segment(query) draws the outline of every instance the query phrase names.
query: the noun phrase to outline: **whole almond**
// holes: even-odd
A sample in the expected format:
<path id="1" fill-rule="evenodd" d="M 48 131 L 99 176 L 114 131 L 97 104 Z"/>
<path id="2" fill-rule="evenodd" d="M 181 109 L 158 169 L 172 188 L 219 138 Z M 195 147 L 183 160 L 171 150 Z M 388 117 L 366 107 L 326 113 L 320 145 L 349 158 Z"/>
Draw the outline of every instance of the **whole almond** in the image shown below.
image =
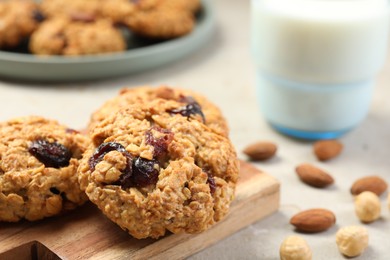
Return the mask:
<path id="1" fill-rule="evenodd" d="M 305 163 L 296 167 L 296 172 L 301 180 L 305 183 L 311 186 L 317 187 L 318 188 L 322 188 L 332 184 L 334 181 L 333 177 L 330 174 L 319 168 L 307 163 Z"/>
<path id="2" fill-rule="evenodd" d="M 385 180 L 378 176 L 369 176 L 358 179 L 354 182 L 350 190 L 353 195 L 357 195 L 365 191 L 370 191 L 374 193 L 379 196 L 385 192 L 387 190 L 388 186 Z"/>
<path id="3" fill-rule="evenodd" d="M 243 151 L 243 153 L 247 155 L 251 160 L 257 161 L 270 159 L 272 157 L 276 154 L 277 148 L 276 144 L 275 144 L 271 142 L 264 141 L 260 141 L 252 144 L 246 147 Z"/>
<path id="4" fill-rule="evenodd" d="M 298 231 L 313 233 L 321 232 L 326 230 L 335 224 L 336 218 L 334 214 L 330 211 L 326 209 L 316 208 L 317 209 L 312 209 L 301 212 L 293 216 L 290 220 L 290 224 L 296 227 Z"/>
<path id="5" fill-rule="evenodd" d="M 313 150 L 317 158 L 321 161 L 325 161 L 333 158 L 338 156 L 341 152 L 343 148 L 343 144 L 336 140 L 321 140 L 316 142 L 315 142 L 313 146 Z"/>

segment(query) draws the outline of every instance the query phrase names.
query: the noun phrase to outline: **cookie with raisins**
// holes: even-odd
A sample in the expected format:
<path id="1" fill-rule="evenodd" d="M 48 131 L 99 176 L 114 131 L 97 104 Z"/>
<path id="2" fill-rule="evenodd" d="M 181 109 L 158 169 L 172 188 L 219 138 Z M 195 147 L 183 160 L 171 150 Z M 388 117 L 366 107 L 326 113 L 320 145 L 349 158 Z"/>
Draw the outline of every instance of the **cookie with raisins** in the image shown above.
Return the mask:
<path id="1" fill-rule="evenodd" d="M 42 18 L 39 12 L 37 4 L 31 0 L 7 0 L 5 1 L 0 1 L 0 49 L 11 49 L 17 47 L 25 41 L 38 26 Z"/>
<path id="2" fill-rule="evenodd" d="M 109 100 L 93 113 L 88 128 L 93 129 L 95 125 L 105 119 L 111 114 L 115 113 L 119 110 L 135 103 L 147 103 L 150 101 L 158 99 L 177 101 L 181 104 L 180 108 L 175 109 L 170 112 L 175 113 L 188 113 L 189 110 L 198 110 L 198 113 L 193 113 L 191 117 L 203 122 L 212 130 L 221 135 L 228 136 L 229 132 L 227 123 L 219 108 L 202 95 L 187 89 L 173 88 L 166 86 L 153 87 L 147 86 L 140 87 L 125 88 L 120 91 L 119 95 Z"/>
<path id="3" fill-rule="evenodd" d="M 74 130 L 61 125 L 56 121 L 34 116 L 14 119 L 0 123 L 0 221 L 15 222 L 24 219 L 33 221 L 60 214 L 73 209 L 87 201 L 86 195 L 80 188 L 78 183 L 77 170 L 80 160 L 89 143 L 89 139 Z"/>
<path id="4" fill-rule="evenodd" d="M 139 0 L 135 2 L 135 11 L 128 23 L 129 28 L 135 33 L 147 38 L 160 39 L 170 39 L 179 37 L 187 34 L 192 31 L 196 24 L 195 14 L 200 8 L 200 0 Z"/>
<path id="5" fill-rule="evenodd" d="M 47 17 L 51 18 L 59 16 L 66 16 L 71 18 L 80 17 L 88 17 L 91 19 L 110 19 L 113 23 L 118 24 L 125 24 L 127 19 L 132 16 L 135 10 L 135 7 L 132 1 L 126 0 L 65 0 L 42 0 L 40 6 L 43 14 Z"/>
<path id="6" fill-rule="evenodd" d="M 41 10 L 45 17 L 52 18 L 58 16 L 78 16 L 80 15 L 93 17 L 98 18 L 100 11 L 100 0 L 87 0 L 89 1 L 81 0 L 42 0 L 40 4 Z"/>
<path id="7" fill-rule="evenodd" d="M 238 162 L 235 150 L 228 138 L 219 134 L 206 125 L 207 115 L 201 109 L 174 99 L 157 98 L 146 102 L 141 101 L 109 115 L 105 120 L 96 123 L 90 134 L 93 145 L 86 151 L 78 169 L 80 185 L 91 201 L 97 205 L 106 216 L 136 238 L 159 238 L 168 232 L 177 233 L 198 233 L 208 229 L 225 216 L 234 197 L 235 188 L 238 177 Z"/>
<path id="8" fill-rule="evenodd" d="M 29 46 L 30 51 L 35 54 L 42 55 L 70 55 L 74 56 L 79 55 L 89 55 L 124 51 L 126 48 L 125 40 L 119 30 L 108 20 L 96 20 L 93 18 L 86 16 L 81 16 L 70 18 L 63 16 L 59 16 L 44 21 L 40 27 L 32 34 Z"/>

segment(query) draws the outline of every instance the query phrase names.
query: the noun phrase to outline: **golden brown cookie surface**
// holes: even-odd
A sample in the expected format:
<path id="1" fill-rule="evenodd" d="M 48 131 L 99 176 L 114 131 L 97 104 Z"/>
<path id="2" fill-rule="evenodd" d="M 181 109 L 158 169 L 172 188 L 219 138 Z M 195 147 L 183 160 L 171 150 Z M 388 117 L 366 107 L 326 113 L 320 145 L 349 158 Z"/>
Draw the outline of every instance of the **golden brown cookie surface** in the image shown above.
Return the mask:
<path id="1" fill-rule="evenodd" d="M 35 2 L 31 0 L 14 0 L 10 1 L 0 1 L 0 48 L 12 48 L 16 47 L 32 33 L 37 27 L 40 19 L 39 18 L 38 8 Z"/>
<path id="2" fill-rule="evenodd" d="M 217 107 L 202 95 L 187 89 L 173 88 L 166 86 L 153 87 L 147 86 L 140 87 L 126 88 L 122 89 L 119 95 L 109 100 L 95 112 L 92 115 L 89 129 L 93 128 L 95 124 L 103 120 L 111 114 L 115 113 L 119 110 L 135 103 L 147 103 L 150 101 L 157 99 L 171 100 L 181 102 L 183 107 L 192 105 L 188 102 L 192 99 L 198 103 L 203 114 L 204 118 L 197 116 L 198 120 L 204 120 L 205 124 L 214 131 L 224 136 L 228 136 L 229 132 L 228 125 L 219 108 Z"/>
<path id="3" fill-rule="evenodd" d="M 131 30 L 137 34 L 148 38 L 163 39 L 170 39 L 185 35 L 191 32 L 195 26 L 195 13 L 200 9 L 200 0 L 140 0 L 136 1 L 134 14 L 129 21 L 129 26 Z"/>
<path id="4" fill-rule="evenodd" d="M 70 17 L 74 15 L 78 15 L 80 14 L 92 16 L 96 19 L 100 12 L 100 0 L 66 0 L 68 1 L 60 0 L 42 0 L 40 5 L 42 12 L 45 16 L 49 18 L 54 17 L 60 15 L 65 15 Z"/>
<path id="5" fill-rule="evenodd" d="M 81 0 L 43 0 L 41 4 L 41 9 L 44 15 L 48 17 L 55 17 L 60 15 L 69 17 L 86 16 L 90 17 L 94 19 L 111 19 L 112 22 L 117 23 L 123 23 L 132 15 L 135 10 L 134 4 L 128 0 L 87 0 L 89 1 Z"/>
<path id="6" fill-rule="evenodd" d="M 80 189 L 76 174 L 80 159 L 88 144 L 88 139 L 77 132 L 59 124 L 55 121 L 44 119 L 40 117 L 23 117 L 0 123 L 0 221 L 14 222 L 24 218 L 32 221 L 59 214 L 65 211 L 70 210 L 84 203 L 87 199 L 84 193 Z"/>
<path id="7" fill-rule="evenodd" d="M 112 220 L 136 238 L 157 237 L 163 236 L 167 230 L 176 233 L 184 232 L 197 233 L 207 229 L 226 215 L 233 197 L 238 175 L 238 162 L 234 148 L 228 139 L 207 127 L 198 116 L 184 113 L 171 113 L 182 108 L 184 104 L 174 100 L 156 99 L 146 103 L 130 105 L 127 109 L 121 110 L 95 125 L 91 132 L 93 144 L 87 151 L 79 167 L 79 179 L 81 188 L 85 190 L 90 200 L 94 203 Z"/>
<path id="8" fill-rule="evenodd" d="M 32 53 L 42 55 L 79 55 L 96 54 L 118 52 L 126 49 L 126 44 L 119 30 L 113 26 L 112 22 L 108 20 L 95 20 L 87 16 L 79 17 L 71 19 L 65 16 L 59 16 L 48 20 L 47 20 L 32 34 L 29 47 Z"/>

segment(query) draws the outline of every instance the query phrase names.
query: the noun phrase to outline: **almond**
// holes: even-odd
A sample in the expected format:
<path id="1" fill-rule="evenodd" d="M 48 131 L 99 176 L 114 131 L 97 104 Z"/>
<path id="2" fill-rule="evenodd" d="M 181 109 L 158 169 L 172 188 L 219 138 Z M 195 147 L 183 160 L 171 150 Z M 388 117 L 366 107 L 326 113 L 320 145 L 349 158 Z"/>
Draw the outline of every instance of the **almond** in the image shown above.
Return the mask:
<path id="1" fill-rule="evenodd" d="M 337 157 L 341 152 L 343 148 L 343 144 L 336 140 L 322 140 L 314 143 L 313 148 L 314 152 L 319 161 L 324 161 Z"/>
<path id="2" fill-rule="evenodd" d="M 334 225 L 336 221 L 335 215 L 330 211 L 326 209 L 316 208 L 318 209 L 312 209 L 301 212 L 293 216 L 290 220 L 290 224 L 294 225 L 298 231 L 314 233 L 324 231 Z"/>
<path id="3" fill-rule="evenodd" d="M 370 191 L 374 193 L 379 196 L 384 193 L 387 189 L 388 186 L 385 180 L 378 176 L 369 176 L 358 179 L 354 182 L 350 190 L 353 195 L 357 195 L 365 191 Z"/>
<path id="4" fill-rule="evenodd" d="M 300 165 L 296 167 L 296 172 L 301 180 L 305 183 L 311 186 L 319 188 L 323 188 L 335 182 L 332 176 L 326 172 L 310 164 L 306 163 Z"/>
<path id="5" fill-rule="evenodd" d="M 269 159 L 275 155 L 277 150 L 277 146 L 274 143 L 265 141 L 261 141 L 252 144 L 246 147 L 243 151 L 243 153 L 247 155 L 250 159 L 256 161 Z"/>

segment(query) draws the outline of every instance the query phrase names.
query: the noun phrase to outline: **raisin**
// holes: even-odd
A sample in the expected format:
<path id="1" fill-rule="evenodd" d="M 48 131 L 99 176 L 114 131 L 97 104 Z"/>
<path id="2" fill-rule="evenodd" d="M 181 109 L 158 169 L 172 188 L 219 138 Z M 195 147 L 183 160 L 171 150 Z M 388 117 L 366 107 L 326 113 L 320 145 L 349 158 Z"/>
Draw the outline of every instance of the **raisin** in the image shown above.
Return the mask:
<path id="1" fill-rule="evenodd" d="M 172 142 L 174 134 L 169 130 L 154 126 L 154 127 L 150 128 L 146 133 L 146 143 L 154 147 L 154 151 L 153 153 L 154 157 L 159 158 L 165 157 L 168 151 L 168 145 Z M 153 136 L 152 131 L 153 130 L 157 131 L 163 134 L 161 137 L 157 137 Z"/>
<path id="2" fill-rule="evenodd" d="M 137 157 L 133 162 L 131 167 L 132 171 L 123 173 L 120 178 L 116 185 L 120 185 L 124 189 L 132 187 L 144 187 L 156 183 L 158 178 L 159 170 L 159 166 L 157 160 L 149 160 L 139 157 Z"/>
<path id="3" fill-rule="evenodd" d="M 91 171 L 94 171 L 97 164 L 102 161 L 105 155 L 110 152 L 115 150 L 122 153 L 122 154 L 127 153 L 128 153 L 124 147 L 120 144 L 115 142 L 105 142 L 107 143 L 102 143 L 96 150 L 89 160 L 88 162 L 90 167 Z"/>
<path id="4" fill-rule="evenodd" d="M 71 152 L 63 145 L 56 142 L 49 142 L 45 140 L 35 140 L 27 150 L 42 163 L 47 167 L 51 167 L 56 168 L 64 167 L 69 165 L 69 162 L 72 156 Z"/>
<path id="5" fill-rule="evenodd" d="M 34 10 L 32 16 L 33 14 L 33 19 L 38 22 L 41 22 L 45 20 L 45 16 L 38 10 Z"/>
<path id="6" fill-rule="evenodd" d="M 74 12 L 70 14 L 72 21 L 76 22 L 91 23 L 95 21 L 96 20 L 94 15 L 92 14 L 80 12 Z"/>
<path id="7" fill-rule="evenodd" d="M 103 160 L 104 157 L 107 153 L 115 150 L 121 153 L 126 157 L 127 161 L 126 168 L 122 172 L 122 174 L 117 182 L 111 184 L 116 185 L 120 185 L 124 189 L 132 187 L 144 187 L 156 183 L 158 178 L 159 170 L 160 167 L 157 160 L 149 160 L 139 157 L 138 156 L 135 160 L 132 155 L 126 151 L 126 150 L 121 144 L 114 142 L 108 142 L 106 143 L 102 143 L 96 150 L 89 160 L 89 165 L 91 170 L 93 171 L 98 163 Z"/>
<path id="8" fill-rule="evenodd" d="M 139 157 L 135 160 L 134 159 L 133 168 L 133 172 L 132 181 L 134 186 L 142 187 L 156 183 L 158 178 L 159 170 L 158 162 L 154 160 L 149 160 Z"/>
<path id="9" fill-rule="evenodd" d="M 178 101 L 184 103 L 191 103 L 196 102 L 192 96 L 190 96 L 180 95 Z"/>
<path id="10" fill-rule="evenodd" d="M 215 193 L 217 185 L 216 187 L 216 185 L 214 177 L 209 173 L 207 171 L 207 182 L 209 185 L 210 189 L 210 193 L 213 194 Z"/>
<path id="11" fill-rule="evenodd" d="M 69 128 L 68 127 L 65 131 L 67 132 L 65 133 L 72 134 L 80 134 L 80 132 L 76 130 Z"/>
<path id="12" fill-rule="evenodd" d="M 179 101 L 185 103 L 187 103 L 187 105 L 174 109 L 168 111 L 169 113 L 174 114 L 179 114 L 186 117 L 190 117 L 191 115 L 195 115 L 197 114 L 201 116 L 202 118 L 203 124 L 205 121 L 205 117 L 201 107 L 199 103 L 193 98 L 189 96 L 181 96 Z"/>
<path id="13" fill-rule="evenodd" d="M 50 192 L 51 192 L 56 195 L 59 195 L 61 193 L 57 188 L 53 187 L 51 189 L 50 187 Z"/>

